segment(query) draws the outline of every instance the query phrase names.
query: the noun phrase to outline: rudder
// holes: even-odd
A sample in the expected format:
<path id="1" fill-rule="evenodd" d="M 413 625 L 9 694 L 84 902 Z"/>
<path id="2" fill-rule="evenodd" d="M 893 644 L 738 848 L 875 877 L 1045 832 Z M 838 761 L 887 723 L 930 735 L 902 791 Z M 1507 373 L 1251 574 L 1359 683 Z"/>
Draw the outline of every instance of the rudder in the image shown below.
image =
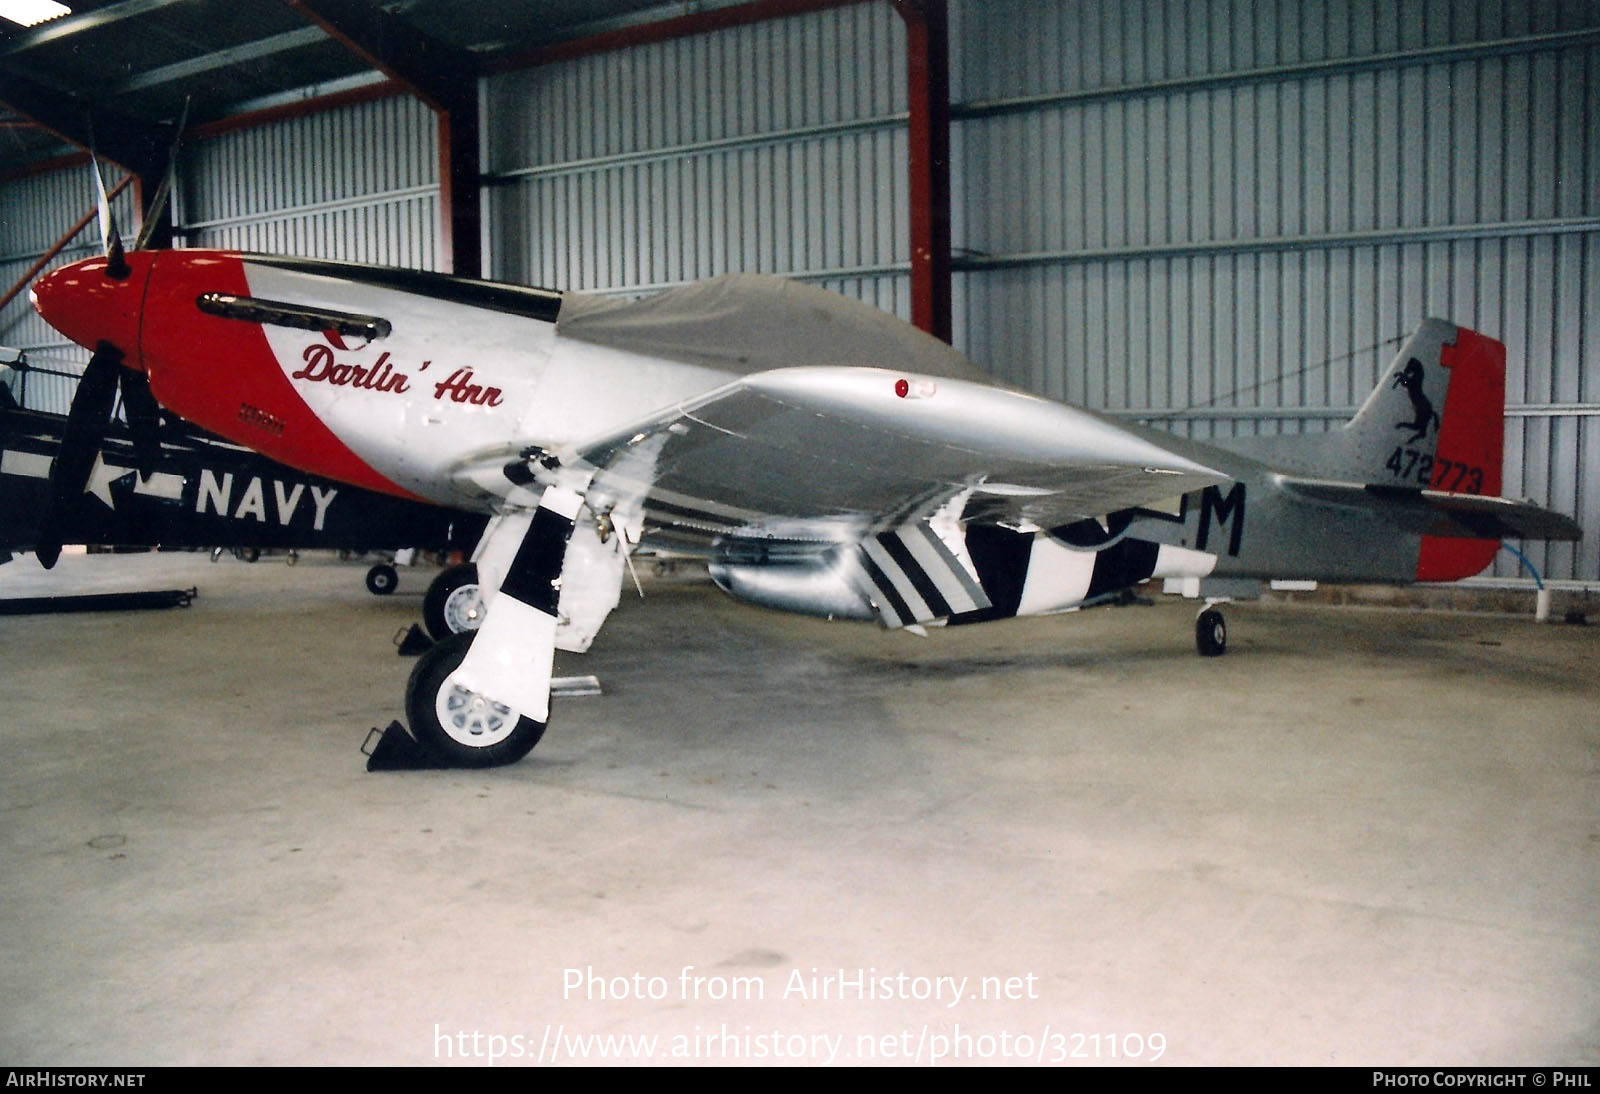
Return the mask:
<path id="1" fill-rule="evenodd" d="M 1449 389 L 1438 437 L 1431 489 L 1500 497 L 1502 490 L 1506 364 L 1506 348 L 1501 342 L 1464 327 L 1441 355 L 1441 365 L 1450 371 Z M 1491 564 L 1500 547 L 1500 540 L 1446 539 L 1427 535 L 1423 540 L 1417 574 L 1419 581 L 1448 581 L 1475 575 Z"/>
<path id="2" fill-rule="evenodd" d="M 1379 486 L 1499 496 L 1502 488 L 1506 355 L 1504 344 L 1477 331 L 1429 318 L 1407 342 L 1357 415 L 1344 427 L 1341 447 L 1348 466 L 1339 470 L 1356 481 Z M 1449 581 L 1476 574 L 1489 565 L 1500 546 L 1499 540 L 1449 539 L 1424 536 L 1416 576 L 1418 581 Z"/>

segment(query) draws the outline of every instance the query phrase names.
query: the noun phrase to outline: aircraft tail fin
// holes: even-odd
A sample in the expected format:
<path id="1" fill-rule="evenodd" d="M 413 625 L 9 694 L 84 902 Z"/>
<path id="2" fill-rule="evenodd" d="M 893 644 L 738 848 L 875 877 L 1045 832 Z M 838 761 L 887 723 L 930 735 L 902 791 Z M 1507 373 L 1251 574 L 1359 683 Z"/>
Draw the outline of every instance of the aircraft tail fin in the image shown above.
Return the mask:
<path id="1" fill-rule="evenodd" d="M 1427 319 L 1407 341 L 1355 417 L 1343 427 L 1325 436 L 1312 454 L 1319 474 L 1380 489 L 1421 490 L 1499 497 L 1502 487 L 1506 361 L 1505 346 L 1493 338 L 1439 319 Z M 1476 574 L 1489 565 L 1500 546 L 1498 539 L 1447 538 L 1424 536 L 1416 580 L 1446 581 Z"/>
<path id="2" fill-rule="evenodd" d="M 1340 431 L 1342 452 L 1350 465 L 1335 469 L 1351 480 L 1376 485 L 1429 488 L 1462 493 L 1499 495 L 1501 487 L 1506 351 L 1501 343 L 1477 332 L 1436 319 L 1427 319 L 1405 344 L 1355 417 Z"/>

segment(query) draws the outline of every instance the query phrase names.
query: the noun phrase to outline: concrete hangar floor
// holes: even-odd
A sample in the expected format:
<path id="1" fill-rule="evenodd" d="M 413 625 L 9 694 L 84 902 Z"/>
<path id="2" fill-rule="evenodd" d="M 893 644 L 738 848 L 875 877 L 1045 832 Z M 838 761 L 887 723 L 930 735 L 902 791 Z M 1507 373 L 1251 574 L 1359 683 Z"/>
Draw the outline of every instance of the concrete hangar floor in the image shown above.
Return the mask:
<path id="1" fill-rule="evenodd" d="M 691 1061 L 957 1060 L 985 1063 L 1593 1064 L 1600 1059 L 1600 630 L 1497 616 L 1234 604 L 1227 657 L 1194 655 L 1191 606 L 1172 602 L 938 632 L 925 640 L 749 609 L 692 580 L 661 580 L 626 598 L 592 653 L 557 666 L 600 675 L 606 695 L 560 702 L 548 734 L 528 759 L 508 769 L 367 774 L 358 748 L 368 728 L 396 716 L 409 667 L 390 637 L 418 616 L 428 570 L 406 571 L 394 597 L 369 596 L 360 563 L 209 563 L 204 555 L 70 556 L 49 576 L 25 556 L 0 570 L 5 596 L 56 588 L 200 588 L 187 611 L 0 618 L 6 700 L 0 747 L 0 1053 L 9 1064 L 372 1063 Z"/>

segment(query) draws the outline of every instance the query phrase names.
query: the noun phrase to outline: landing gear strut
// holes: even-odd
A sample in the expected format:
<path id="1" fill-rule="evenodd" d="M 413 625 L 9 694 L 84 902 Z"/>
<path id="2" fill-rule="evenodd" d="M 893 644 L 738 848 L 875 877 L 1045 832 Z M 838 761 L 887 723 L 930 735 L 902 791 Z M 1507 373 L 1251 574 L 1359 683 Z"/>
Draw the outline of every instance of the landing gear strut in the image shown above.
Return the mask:
<path id="1" fill-rule="evenodd" d="M 407 686 L 405 705 L 411 730 L 417 741 L 449 766 L 486 767 L 515 762 L 524 756 L 541 740 L 546 723 L 523 716 L 520 712 L 452 682 L 451 674 L 460 666 L 476 636 L 475 631 L 448 636 L 423 654 L 416 665 Z"/>
<path id="2" fill-rule="evenodd" d="M 549 715 L 555 649 L 584 652 L 618 599 L 626 559 L 623 536 L 601 537 L 593 516 L 580 516 L 585 498 L 571 487 L 550 484 L 540 493 L 536 509 L 522 504 L 496 517 L 480 546 L 477 567 L 455 567 L 430 589 L 430 629 L 442 622 L 449 594 L 483 587 L 492 593 L 477 629 L 447 635 L 421 656 L 408 683 L 405 705 L 412 735 L 427 751 L 449 766 L 483 767 L 516 762 L 542 738 Z"/>

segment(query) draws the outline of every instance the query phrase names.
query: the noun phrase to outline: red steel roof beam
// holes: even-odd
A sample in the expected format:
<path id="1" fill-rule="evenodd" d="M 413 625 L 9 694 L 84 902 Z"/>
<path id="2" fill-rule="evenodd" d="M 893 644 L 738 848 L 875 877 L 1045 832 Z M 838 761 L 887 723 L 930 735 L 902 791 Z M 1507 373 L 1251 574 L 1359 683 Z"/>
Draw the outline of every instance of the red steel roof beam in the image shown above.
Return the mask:
<path id="1" fill-rule="evenodd" d="M 907 27 L 909 111 L 909 185 L 911 244 L 912 318 L 916 326 L 948 343 L 953 336 L 952 301 L 949 51 L 947 6 L 945 0 L 893 0 Z"/>
<path id="2" fill-rule="evenodd" d="M 448 272 L 477 278 L 482 272 L 481 219 L 481 167 L 479 139 L 478 65 L 474 56 L 429 36 L 399 18 L 363 0 L 283 0 L 287 5 L 318 25 L 374 67 L 412 91 L 438 115 L 441 234 Z"/>

